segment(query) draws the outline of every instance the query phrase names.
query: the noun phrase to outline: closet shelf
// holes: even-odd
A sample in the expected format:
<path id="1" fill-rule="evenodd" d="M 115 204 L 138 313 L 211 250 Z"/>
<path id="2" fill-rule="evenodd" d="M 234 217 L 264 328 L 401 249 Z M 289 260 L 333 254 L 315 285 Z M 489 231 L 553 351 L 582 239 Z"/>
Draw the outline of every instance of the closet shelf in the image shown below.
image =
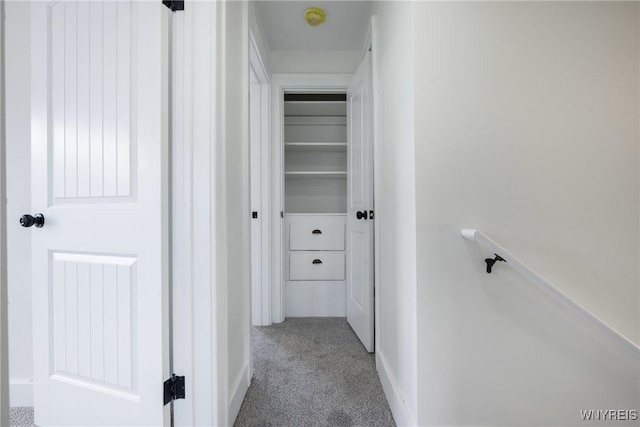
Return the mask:
<path id="1" fill-rule="evenodd" d="M 290 115 L 297 116 L 342 116 L 346 115 L 346 101 L 284 101 L 284 114 L 288 116 Z"/>
<path id="2" fill-rule="evenodd" d="M 290 171 L 285 173 L 285 178 L 295 179 L 300 178 L 346 178 L 348 172 L 344 171 Z"/>
<path id="3" fill-rule="evenodd" d="M 286 127 L 303 126 L 310 127 L 308 126 L 314 127 L 339 126 L 343 127 L 347 125 L 346 116 L 284 116 L 284 124 Z"/>
<path id="4" fill-rule="evenodd" d="M 347 142 L 286 142 L 285 145 L 285 151 L 306 151 L 338 152 L 342 152 L 346 151 L 347 147 Z"/>

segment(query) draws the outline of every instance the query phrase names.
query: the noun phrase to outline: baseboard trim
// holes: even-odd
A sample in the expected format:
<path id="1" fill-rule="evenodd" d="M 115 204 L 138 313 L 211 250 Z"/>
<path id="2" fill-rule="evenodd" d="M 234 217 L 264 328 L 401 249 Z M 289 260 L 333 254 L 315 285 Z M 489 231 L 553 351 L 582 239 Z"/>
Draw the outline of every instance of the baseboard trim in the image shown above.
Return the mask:
<path id="1" fill-rule="evenodd" d="M 249 367 L 247 364 L 234 382 L 231 391 L 228 411 L 229 417 L 229 425 L 233 425 L 237 417 L 250 383 L 249 372 Z"/>
<path id="2" fill-rule="evenodd" d="M 394 376 L 390 370 L 383 354 L 376 348 L 376 368 L 386 397 L 397 426 L 415 426 L 416 424 L 415 420 L 406 404 L 406 402 L 400 391 Z"/>
<path id="3" fill-rule="evenodd" d="M 33 380 L 10 380 L 10 407 L 34 407 L 33 386 Z"/>

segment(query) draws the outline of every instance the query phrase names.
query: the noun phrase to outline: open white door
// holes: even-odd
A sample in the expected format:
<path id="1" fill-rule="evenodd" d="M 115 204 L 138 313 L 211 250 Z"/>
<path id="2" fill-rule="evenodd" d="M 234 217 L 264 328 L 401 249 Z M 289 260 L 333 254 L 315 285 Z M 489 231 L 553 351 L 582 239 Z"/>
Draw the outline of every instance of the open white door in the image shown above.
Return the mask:
<path id="1" fill-rule="evenodd" d="M 32 2 L 32 208 L 45 216 L 44 226 L 24 231 L 32 233 L 33 259 L 35 416 L 37 425 L 129 426 L 170 424 L 169 407 L 163 403 L 163 381 L 169 377 L 168 290 L 168 157 L 168 9 L 159 1 L 120 1 L 46 1 Z"/>
<path id="2" fill-rule="evenodd" d="M 373 142 L 371 64 L 371 53 L 367 52 L 355 75 L 347 91 L 348 112 L 348 146 L 347 233 L 347 320 L 369 353 L 374 351 L 374 312 L 373 217 Z"/>

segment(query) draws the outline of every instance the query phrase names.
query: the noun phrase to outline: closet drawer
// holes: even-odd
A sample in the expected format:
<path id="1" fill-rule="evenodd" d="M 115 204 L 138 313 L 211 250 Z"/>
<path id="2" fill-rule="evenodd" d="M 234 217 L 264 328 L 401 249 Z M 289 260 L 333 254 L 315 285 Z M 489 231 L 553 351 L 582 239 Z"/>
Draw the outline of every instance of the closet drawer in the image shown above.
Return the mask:
<path id="1" fill-rule="evenodd" d="M 345 274 L 345 257 L 344 253 L 290 253 L 290 270 L 289 279 L 293 281 L 296 280 L 344 280 Z"/>
<path id="2" fill-rule="evenodd" d="M 289 231 L 289 250 L 345 250 L 345 240 L 344 236 L 345 226 L 343 223 L 330 223 L 320 221 L 316 223 L 291 223 Z"/>

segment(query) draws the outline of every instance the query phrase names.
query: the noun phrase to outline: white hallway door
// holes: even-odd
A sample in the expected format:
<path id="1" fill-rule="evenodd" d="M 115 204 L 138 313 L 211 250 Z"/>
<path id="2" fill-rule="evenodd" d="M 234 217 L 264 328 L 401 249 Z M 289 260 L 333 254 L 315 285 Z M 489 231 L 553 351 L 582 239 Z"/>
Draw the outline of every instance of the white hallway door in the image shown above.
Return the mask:
<path id="1" fill-rule="evenodd" d="M 36 424 L 43 426 L 56 425 L 169 425 L 169 407 L 163 403 L 163 382 L 169 375 L 168 294 L 168 179 L 168 10 L 159 2 L 100 1 L 84 2 L 33 2 L 32 8 L 32 209 L 45 215 L 44 227 L 24 229 L 32 235 L 33 256 L 34 340 L 34 391 Z"/>
<path id="2" fill-rule="evenodd" d="M 348 153 L 347 227 L 347 320 L 367 351 L 374 352 L 374 321 L 373 226 L 373 154 L 371 60 L 371 53 L 367 52 L 355 75 L 347 91 L 348 113 Z"/>

